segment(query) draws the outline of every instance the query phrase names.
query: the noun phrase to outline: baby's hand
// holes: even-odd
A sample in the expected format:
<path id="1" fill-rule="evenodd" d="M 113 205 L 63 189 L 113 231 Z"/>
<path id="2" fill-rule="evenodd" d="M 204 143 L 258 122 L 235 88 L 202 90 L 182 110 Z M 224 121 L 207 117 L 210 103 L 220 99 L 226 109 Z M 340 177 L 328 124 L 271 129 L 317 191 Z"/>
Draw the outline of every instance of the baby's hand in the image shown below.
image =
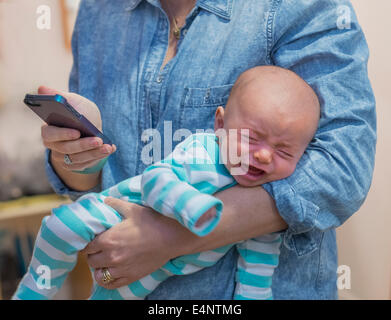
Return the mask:
<path id="1" fill-rule="evenodd" d="M 207 211 L 199 218 L 195 224 L 195 228 L 196 226 L 197 228 L 202 227 L 203 224 L 213 219 L 216 215 L 216 209 L 217 208 L 213 207 Z"/>

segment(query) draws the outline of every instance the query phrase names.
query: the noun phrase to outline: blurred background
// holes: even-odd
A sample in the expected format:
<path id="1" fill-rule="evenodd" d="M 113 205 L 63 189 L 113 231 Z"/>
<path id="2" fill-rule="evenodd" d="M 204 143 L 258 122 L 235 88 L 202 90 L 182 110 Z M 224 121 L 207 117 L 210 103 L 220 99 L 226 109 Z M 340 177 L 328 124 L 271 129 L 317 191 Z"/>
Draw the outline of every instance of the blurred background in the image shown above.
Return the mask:
<path id="1" fill-rule="evenodd" d="M 50 209 L 71 200 L 54 194 L 46 178 L 44 167 L 44 150 L 40 136 L 41 121 L 22 102 L 26 92 L 35 93 L 40 84 L 67 91 L 68 78 L 72 63 L 70 40 L 79 0 L 0 0 L 0 299 L 8 299 L 25 270 L 31 256 L 35 236 L 43 216 L 50 214 Z M 337 231 L 339 251 L 340 279 L 339 299 L 391 299 L 391 291 L 391 210 L 387 199 L 391 194 L 391 171 L 388 158 L 391 154 L 391 129 L 387 123 L 391 116 L 391 91 L 389 87 L 391 71 L 390 55 L 391 47 L 386 35 L 391 29 L 391 22 L 388 15 L 391 10 L 391 2 L 387 0 L 352 0 L 370 48 L 369 74 L 377 101 L 378 127 L 378 140 L 375 172 L 371 190 L 362 208 Z M 84 258 L 80 256 L 79 263 L 55 299 L 82 299 L 88 296 L 91 280 Z M 50 9 L 50 20 L 44 17 Z"/>

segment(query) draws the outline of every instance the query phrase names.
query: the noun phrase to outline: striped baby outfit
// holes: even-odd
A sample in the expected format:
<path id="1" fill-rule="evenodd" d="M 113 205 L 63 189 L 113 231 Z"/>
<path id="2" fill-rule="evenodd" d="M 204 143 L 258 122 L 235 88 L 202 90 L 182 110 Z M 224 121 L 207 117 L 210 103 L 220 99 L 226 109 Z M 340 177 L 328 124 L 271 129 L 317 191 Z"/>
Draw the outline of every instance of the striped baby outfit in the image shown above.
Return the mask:
<path id="1" fill-rule="evenodd" d="M 44 218 L 36 240 L 32 259 L 27 272 L 21 281 L 12 299 L 51 299 L 61 287 L 67 275 L 75 267 L 78 251 L 83 249 L 99 234 L 122 221 L 122 216 L 103 202 L 109 196 L 150 207 L 161 214 L 174 219 L 199 236 L 206 236 L 218 225 L 224 204 L 212 194 L 237 184 L 220 160 L 220 152 L 216 136 L 209 133 L 193 134 L 176 146 L 173 152 L 165 159 L 148 167 L 141 175 L 127 179 L 112 187 L 99 193 L 89 193 L 79 198 L 76 202 L 53 209 L 51 215 Z M 216 263 L 235 244 L 239 253 L 236 275 L 235 299 L 272 299 L 271 284 L 273 272 L 278 263 L 280 240 L 279 232 L 262 236 L 213 250 L 178 257 L 169 261 L 162 267 L 151 274 L 129 285 L 113 290 L 104 289 L 94 281 L 91 299 L 143 299 L 163 281 L 173 275 L 183 275 L 193 273 Z M 216 214 L 200 226 L 196 225 L 203 214 L 214 207 Z M 43 270 L 49 271 L 43 276 Z"/>

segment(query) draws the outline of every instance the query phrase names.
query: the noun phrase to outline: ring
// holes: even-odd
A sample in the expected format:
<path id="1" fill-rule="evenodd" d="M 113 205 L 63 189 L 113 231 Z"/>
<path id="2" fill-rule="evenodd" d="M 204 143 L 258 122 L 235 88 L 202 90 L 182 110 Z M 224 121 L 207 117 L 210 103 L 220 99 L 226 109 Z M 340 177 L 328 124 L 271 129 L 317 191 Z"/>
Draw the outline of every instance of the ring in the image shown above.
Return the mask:
<path id="1" fill-rule="evenodd" d="M 67 154 L 65 154 L 64 157 L 64 163 L 68 165 L 72 165 L 72 160 L 71 160 L 69 155 Z"/>
<path id="2" fill-rule="evenodd" d="M 108 268 L 104 267 L 106 268 L 102 268 L 102 272 L 103 276 L 102 279 L 103 283 L 107 284 L 114 280 L 114 279 L 110 273 L 108 269 Z"/>

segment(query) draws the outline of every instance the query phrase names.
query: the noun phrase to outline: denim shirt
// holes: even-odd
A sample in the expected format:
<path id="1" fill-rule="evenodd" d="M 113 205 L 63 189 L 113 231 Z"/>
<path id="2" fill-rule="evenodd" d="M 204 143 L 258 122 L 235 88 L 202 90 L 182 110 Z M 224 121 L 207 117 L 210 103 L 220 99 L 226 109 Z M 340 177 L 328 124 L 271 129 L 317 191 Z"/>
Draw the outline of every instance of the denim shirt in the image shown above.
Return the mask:
<path id="1" fill-rule="evenodd" d="M 158 0 L 85 0 L 81 2 L 72 42 L 74 61 L 69 83 L 70 91 L 78 93 L 95 102 L 101 110 L 104 132 L 119 148 L 109 159 L 103 170 L 101 187 L 105 189 L 127 178 L 141 173 L 148 165 L 141 157 L 152 140 L 144 131 L 153 128 L 158 130 L 167 141 L 168 151 L 183 139 L 187 129 L 192 130 L 213 128 L 214 114 L 217 106 L 226 104 L 232 85 L 242 72 L 257 65 L 276 65 L 293 70 L 310 84 L 319 96 L 321 104 L 321 117 L 317 133 L 299 162 L 294 174 L 285 179 L 262 185 L 275 201 L 279 212 L 289 227 L 284 233 L 279 266 L 273 277 L 273 291 L 275 299 L 337 299 L 337 254 L 335 229 L 357 211 L 365 199 L 372 179 L 376 141 L 376 124 L 375 101 L 367 73 L 368 47 L 350 2 L 343 0 L 198 0 L 182 28 L 176 56 L 161 70 L 168 43 L 169 21 Z M 172 278 L 163 283 L 150 295 L 149 299 L 232 299 L 237 253 L 233 249 L 214 266 L 191 275 Z M 55 192 L 76 198 L 83 194 L 67 188 L 55 173 L 48 160 L 50 153 L 46 151 L 47 174 Z M 168 154 L 162 151 L 161 157 Z"/>

